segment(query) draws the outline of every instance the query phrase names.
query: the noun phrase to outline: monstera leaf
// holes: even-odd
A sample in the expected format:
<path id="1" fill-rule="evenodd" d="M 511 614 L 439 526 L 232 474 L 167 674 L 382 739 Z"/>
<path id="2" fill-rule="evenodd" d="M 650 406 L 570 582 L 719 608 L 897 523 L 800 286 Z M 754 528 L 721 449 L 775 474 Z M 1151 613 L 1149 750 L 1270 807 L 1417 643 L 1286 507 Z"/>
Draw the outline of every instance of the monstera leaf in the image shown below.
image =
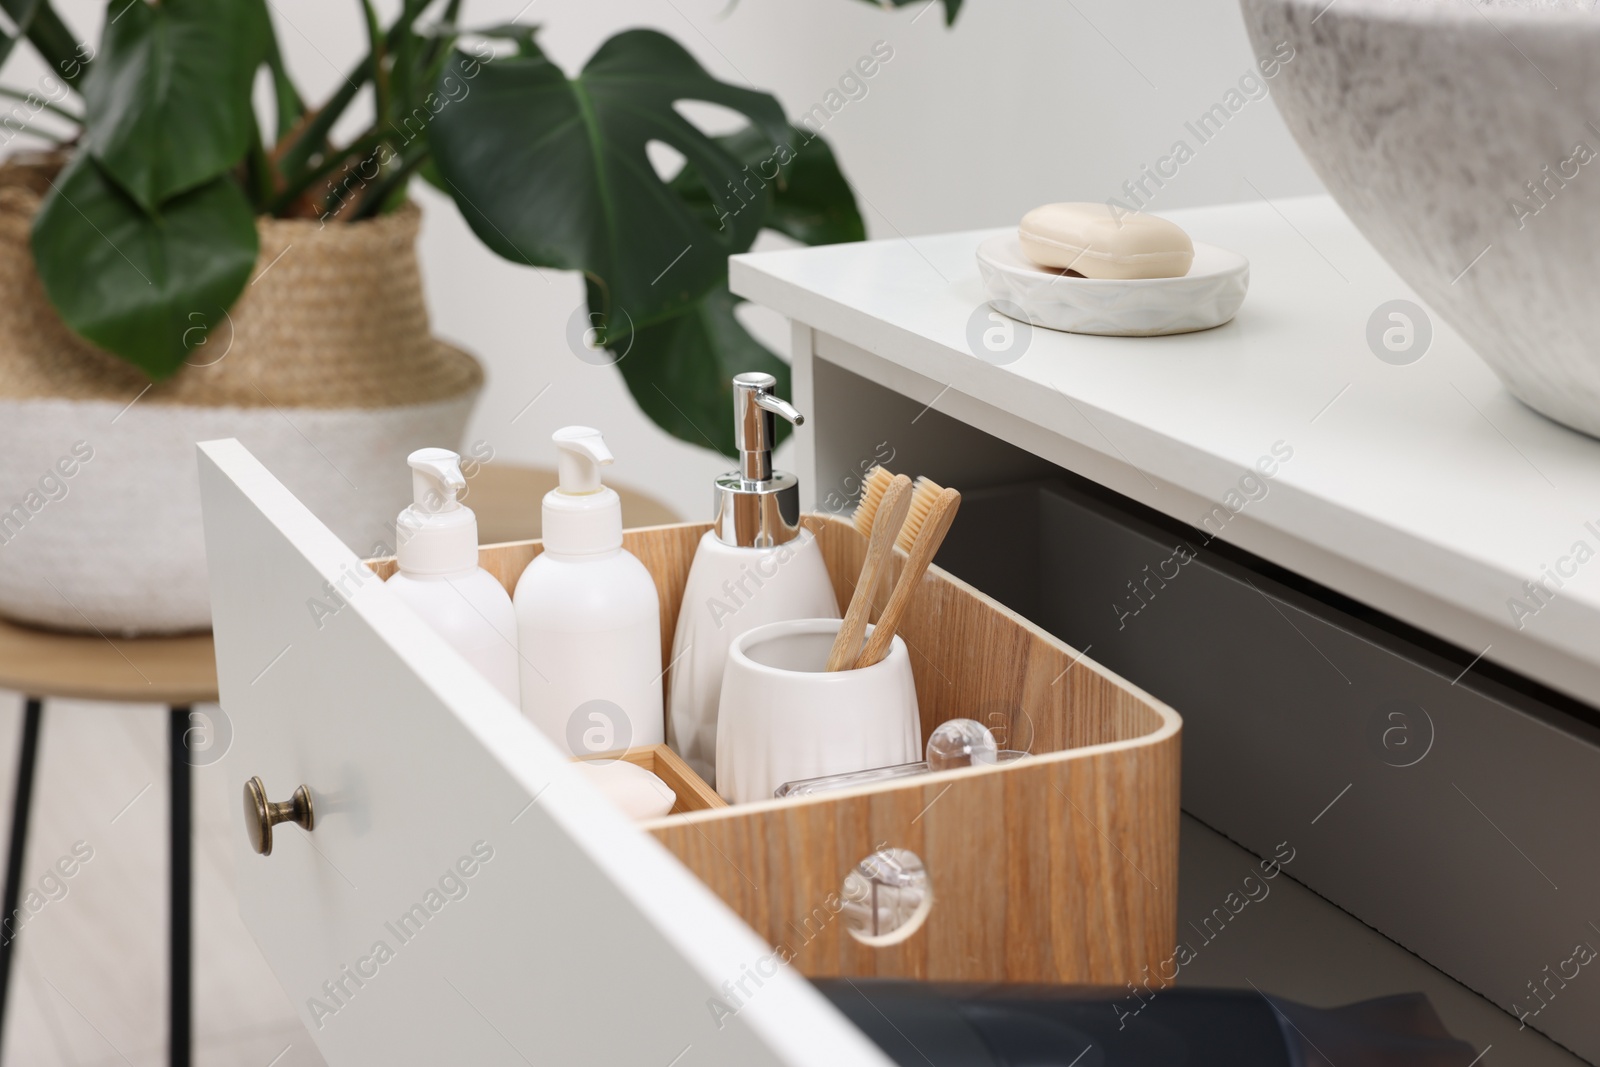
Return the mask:
<path id="1" fill-rule="evenodd" d="M 256 71 L 268 56 L 271 30 L 262 0 L 113 0 L 109 7 L 101 49 L 83 82 L 87 131 L 86 144 L 112 178 L 145 210 L 152 212 L 168 198 L 214 179 L 241 161 L 255 130 L 250 91 Z"/>
<path id="2" fill-rule="evenodd" d="M 764 371 L 776 375 L 780 395 L 789 395 L 790 367 L 754 339 L 735 318 L 734 311 L 741 301 L 728 290 L 725 274 L 711 292 L 685 313 L 626 335 L 608 334 L 607 342 L 637 403 L 652 420 L 679 438 L 731 455 L 735 453 L 731 420 L 731 376 L 746 371 Z M 797 129 L 775 147 L 756 129 L 748 128 L 718 140 L 730 153 L 745 161 L 761 181 L 749 184 L 746 211 L 762 214 L 767 227 L 811 245 L 863 239 L 866 231 L 852 192 L 825 141 Z M 709 219 L 720 211 L 692 175 L 680 174 L 673 187 Z M 788 435 L 788 424 L 778 419 L 779 440 Z"/>
<path id="3" fill-rule="evenodd" d="M 94 157 L 81 151 L 58 178 L 33 225 L 32 250 L 48 299 L 77 333 L 142 368 L 151 378 L 164 379 L 181 367 L 188 351 L 204 341 L 210 328 L 220 322 L 245 286 L 259 254 L 252 208 L 235 179 L 226 174 L 168 200 L 157 215 L 149 214 L 108 177 Z"/>
<path id="4" fill-rule="evenodd" d="M 719 144 L 744 163 L 748 174 L 743 195 L 762 198 L 756 212 L 762 215 L 765 226 L 811 246 L 865 240 L 865 228 L 852 191 L 826 141 L 802 129 L 792 128 L 784 140 L 775 146 L 756 127 L 746 127 L 738 132 L 717 139 Z M 717 222 L 724 211 L 711 199 L 703 182 L 686 167 L 674 180 L 671 187 L 708 219 Z"/>
<path id="5" fill-rule="evenodd" d="M 741 301 L 728 290 L 725 279 L 688 311 L 613 341 L 612 354 L 623 356 L 617 364 L 636 402 L 649 418 L 678 438 L 731 456 L 735 454 L 732 420 L 732 376 L 749 371 L 764 371 L 777 376 L 779 396 L 790 396 L 790 367 L 753 338 L 735 318 L 734 309 Z M 778 419 L 780 439 L 787 434 L 788 423 Z"/>
<path id="6" fill-rule="evenodd" d="M 576 78 L 569 78 L 528 39 L 517 54 L 485 62 L 458 50 L 441 75 L 439 92 L 453 98 L 428 127 L 437 171 L 477 236 L 496 253 L 519 263 L 584 271 L 601 297 L 606 318 L 645 327 L 689 308 L 725 275 L 727 254 L 747 250 L 764 223 L 760 211 L 744 210 L 736 191 L 745 177 L 743 161 L 680 115 L 674 106 L 681 101 L 705 101 L 744 113 L 773 145 L 790 129 L 773 97 L 714 80 L 677 42 L 655 31 L 631 30 L 613 37 L 600 47 Z M 724 212 L 725 226 L 712 224 L 658 177 L 645 152 L 650 142 L 659 142 L 679 152 Z"/>

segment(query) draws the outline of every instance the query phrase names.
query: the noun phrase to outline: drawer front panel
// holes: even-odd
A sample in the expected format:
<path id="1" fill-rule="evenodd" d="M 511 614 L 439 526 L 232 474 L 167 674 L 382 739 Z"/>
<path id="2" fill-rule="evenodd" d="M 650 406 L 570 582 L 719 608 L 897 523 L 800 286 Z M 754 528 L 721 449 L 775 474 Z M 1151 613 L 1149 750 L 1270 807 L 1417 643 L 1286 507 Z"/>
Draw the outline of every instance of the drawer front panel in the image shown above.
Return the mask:
<path id="1" fill-rule="evenodd" d="M 1262 856 L 1286 841 L 1297 849 L 1292 876 L 1581 1055 L 1600 1060 L 1600 979 L 1586 977 L 1577 945 L 1600 947 L 1594 902 L 1600 894 L 1600 859 L 1589 828 L 1600 805 L 1600 749 L 1584 738 L 1582 723 L 1562 729 L 1552 709 L 1530 708 L 1392 634 L 1202 548 L 1203 534 L 1182 543 L 1202 550 L 1184 563 L 1178 536 L 1073 488 L 1054 484 L 971 493 L 938 561 L 1178 709 L 1185 718 L 1183 808 Z"/>
<path id="2" fill-rule="evenodd" d="M 237 813 L 240 910 L 329 1064 L 552 1063 L 885 1064 L 880 1053 L 797 976 L 782 970 L 733 1013 L 715 1011 L 723 986 L 771 951 L 660 846 L 607 805 L 496 691 L 440 640 L 235 441 L 201 445 L 200 464 L 222 704 L 233 725 L 239 778 L 260 775 L 275 802 L 308 785 L 317 815 L 314 832 L 280 824 L 270 857 L 253 854 Z"/>

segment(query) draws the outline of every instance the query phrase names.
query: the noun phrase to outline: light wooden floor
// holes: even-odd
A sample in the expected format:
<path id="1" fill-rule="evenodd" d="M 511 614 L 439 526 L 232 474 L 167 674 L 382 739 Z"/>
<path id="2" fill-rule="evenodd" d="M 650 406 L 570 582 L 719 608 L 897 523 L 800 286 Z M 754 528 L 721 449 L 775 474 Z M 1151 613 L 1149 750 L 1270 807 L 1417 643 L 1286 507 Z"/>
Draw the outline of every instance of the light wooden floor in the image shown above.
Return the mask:
<path id="1" fill-rule="evenodd" d="M 166 1063 L 167 842 L 166 711 L 162 707 L 53 701 L 45 705 L 24 885 L 50 901 L 22 928 L 18 942 L 0 1063 L 30 1067 L 160 1067 Z M 324 1064 L 236 912 L 232 826 L 242 771 L 226 757 L 194 771 L 195 1063 L 200 1067 L 309 1067 Z M 0 841 L 8 833 L 22 706 L 21 697 L 0 693 Z M 48 870 L 82 840 L 94 854 L 62 887 L 41 883 Z"/>

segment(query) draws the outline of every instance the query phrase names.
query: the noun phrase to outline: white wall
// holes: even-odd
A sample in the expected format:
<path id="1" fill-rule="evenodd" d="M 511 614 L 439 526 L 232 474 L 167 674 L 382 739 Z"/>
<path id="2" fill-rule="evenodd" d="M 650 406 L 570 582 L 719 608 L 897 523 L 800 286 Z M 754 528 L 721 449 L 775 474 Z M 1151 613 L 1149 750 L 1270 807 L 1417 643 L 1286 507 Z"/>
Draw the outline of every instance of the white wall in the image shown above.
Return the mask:
<path id="1" fill-rule="evenodd" d="M 467 25 L 488 25 L 514 18 L 543 25 L 542 45 L 562 65 L 575 70 L 604 38 L 624 27 L 651 26 L 675 36 L 717 76 L 772 90 L 793 117 L 810 109 L 880 39 L 895 50 L 862 97 L 848 104 L 824 127 L 853 183 L 875 239 L 1012 223 L 1031 206 L 1054 200 L 1105 200 L 1186 134 L 1182 125 L 1219 100 L 1254 65 L 1235 0 L 970 0 L 953 30 L 944 28 L 941 7 L 890 9 L 848 0 L 466 0 Z M 565 323 L 583 299 L 577 276 L 508 265 L 479 246 L 448 201 L 426 188 L 417 190 L 428 212 L 420 247 L 436 331 L 477 353 L 488 367 L 489 384 L 468 437 L 490 441 L 499 457 L 549 465 L 549 432 L 570 422 L 603 427 L 618 458 L 613 480 L 653 492 L 688 517 L 707 517 L 710 479 L 726 461 L 656 430 L 635 408 L 616 369 L 584 364 L 565 345 Z M 1319 187 L 1269 101 L 1251 102 L 1158 193 L 1150 209 L 1311 192 Z M 320 100 L 359 56 L 364 37 L 355 0 L 270 0 L 284 50 L 309 96 Z M 96 35 L 104 0 L 56 0 L 74 28 Z M 769 343 L 784 343 L 782 324 L 767 320 L 759 328 Z M 7 66 L 7 81 L 16 83 L 25 66 L 20 57 Z"/>

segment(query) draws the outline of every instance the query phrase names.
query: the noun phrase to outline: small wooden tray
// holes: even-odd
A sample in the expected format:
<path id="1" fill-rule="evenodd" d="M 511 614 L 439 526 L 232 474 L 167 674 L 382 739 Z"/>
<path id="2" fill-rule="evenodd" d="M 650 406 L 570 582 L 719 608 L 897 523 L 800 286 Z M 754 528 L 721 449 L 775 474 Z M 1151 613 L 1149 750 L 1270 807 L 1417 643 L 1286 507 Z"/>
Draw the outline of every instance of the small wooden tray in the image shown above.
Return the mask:
<path id="1" fill-rule="evenodd" d="M 817 796 L 728 806 L 666 746 L 628 750 L 622 757 L 658 773 L 680 796 L 671 814 L 643 825 L 786 959 L 810 977 L 888 977 L 958 981 L 1055 982 L 1114 985 L 1152 980 L 1176 943 L 1181 720 L 1176 712 L 961 581 L 933 566 L 923 579 L 901 633 L 911 654 L 925 736 L 948 718 L 973 718 L 988 724 L 1003 747 L 1030 751 L 1033 757 L 1004 765 L 924 775 Z M 934 903 L 921 925 L 897 943 L 868 945 L 849 933 L 839 915 L 844 879 L 860 861 L 881 847 L 910 848 L 926 865 Z M 661 594 L 663 663 L 669 662 L 674 627 L 693 556 L 707 523 L 628 530 L 624 545 L 650 569 Z M 804 521 L 817 536 L 841 604 L 849 602 L 866 542 L 847 520 L 812 515 Z M 480 563 L 510 591 L 541 544 L 518 542 L 481 548 Z M 392 560 L 369 564 L 383 578 L 393 571 Z M 906 557 L 896 552 L 896 577 Z"/>
<path id="2" fill-rule="evenodd" d="M 634 747 L 623 751 L 578 757 L 583 760 L 620 759 L 652 772 L 674 791 L 676 800 L 668 816 L 677 815 L 692 811 L 728 807 L 727 802 L 666 744 Z"/>

